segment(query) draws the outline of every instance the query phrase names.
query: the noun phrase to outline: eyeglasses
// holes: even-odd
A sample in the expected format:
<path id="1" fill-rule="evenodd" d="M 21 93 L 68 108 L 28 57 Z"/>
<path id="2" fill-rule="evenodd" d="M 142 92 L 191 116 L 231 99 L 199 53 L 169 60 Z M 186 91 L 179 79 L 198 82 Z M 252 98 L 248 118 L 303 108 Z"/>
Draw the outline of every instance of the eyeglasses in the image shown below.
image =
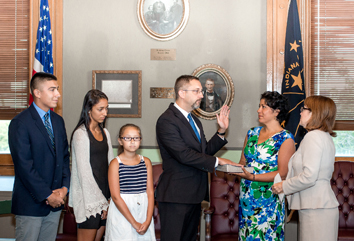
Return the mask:
<path id="1" fill-rule="evenodd" d="M 185 91 L 191 91 L 195 94 L 199 94 L 203 92 L 202 90 L 196 89 L 194 90 L 182 90 Z"/>
<path id="2" fill-rule="evenodd" d="M 311 109 L 310 108 L 302 107 L 300 108 L 300 112 L 304 112 L 302 111 L 307 110 L 311 112 Z"/>
<path id="3" fill-rule="evenodd" d="M 129 142 L 133 140 L 136 142 L 141 141 L 142 138 L 140 137 L 119 137 L 125 141 Z"/>

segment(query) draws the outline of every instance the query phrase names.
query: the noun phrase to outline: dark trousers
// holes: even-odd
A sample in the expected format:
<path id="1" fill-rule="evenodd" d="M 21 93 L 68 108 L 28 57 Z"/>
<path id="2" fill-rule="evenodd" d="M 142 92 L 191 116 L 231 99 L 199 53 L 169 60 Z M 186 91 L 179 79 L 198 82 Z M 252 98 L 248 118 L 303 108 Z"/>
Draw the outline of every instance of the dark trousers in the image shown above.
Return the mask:
<path id="1" fill-rule="evenodd" d="M 198 230 L 198 226 L 200 221 L 201 209 L 201 204 L 183 204 L 177 203 L 159 202 L 158 207 L 160 216 L 161 228 L 161 241 L 196 241 L 197 237 Z"/>

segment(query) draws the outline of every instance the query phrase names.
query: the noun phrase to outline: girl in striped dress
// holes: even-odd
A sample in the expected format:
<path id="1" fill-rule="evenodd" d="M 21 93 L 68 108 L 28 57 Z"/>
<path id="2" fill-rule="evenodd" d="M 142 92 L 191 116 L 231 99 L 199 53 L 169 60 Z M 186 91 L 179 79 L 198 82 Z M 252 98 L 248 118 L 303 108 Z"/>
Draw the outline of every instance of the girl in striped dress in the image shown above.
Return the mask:
<path id="1" fill-rule="evenodd" d="M 136 152 L 140 145 L 141 137 L 141 131 L 138 126 L 131 124 L 125 124 L 120 130 L 118 140 L 120 145 L 118 151 L 118 156 L 112 160 L 109 167 L 108 176 L 109 186 L 112 198 L 108 212 L 105 240 L 111 241 L 115 240 L 124 241 L 138 241 L 142 240 L 147 241 L 156 240 L 154 230 L 154 223 L 152 219 L 154 204 L 154 195 L 152 169 L 152 165 L 150 159 L 137 154 Z"/>

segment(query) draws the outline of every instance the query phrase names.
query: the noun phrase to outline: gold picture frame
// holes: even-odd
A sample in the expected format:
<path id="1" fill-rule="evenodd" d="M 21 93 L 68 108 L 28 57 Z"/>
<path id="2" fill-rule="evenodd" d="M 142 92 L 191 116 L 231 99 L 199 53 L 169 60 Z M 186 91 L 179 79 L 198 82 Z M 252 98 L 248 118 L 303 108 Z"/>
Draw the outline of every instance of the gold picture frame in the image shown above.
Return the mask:
<path id="1" fill-rule="evenodd" d="M 203 89 L 203 98 L 201 103 L 200 108 L 196 109 L 193 111 L 195 115 L 202 118 L 207 120 L 211 120 L 216 119 L 216 114 L 220 113 L 221 107 L 226 104 L 230 108 L 234 99 L 234 85 L 233 81 L 231 77 L 226 70 L 219 66 L 215 64 L 205 64 L 195 69 L 192 75 L 198 77 L 202 85 Z"/>
<path id="2" fill-rule="evenodd" d="M 138 20 L 142 29 L 147 35 L 156 40 L 162 41 L 166 41 L 171 40 L 178 36 L 183 31 L 187 24 L 189 17 L 189 0 L 138 0 L 137 8 L 137 12 Z"/>

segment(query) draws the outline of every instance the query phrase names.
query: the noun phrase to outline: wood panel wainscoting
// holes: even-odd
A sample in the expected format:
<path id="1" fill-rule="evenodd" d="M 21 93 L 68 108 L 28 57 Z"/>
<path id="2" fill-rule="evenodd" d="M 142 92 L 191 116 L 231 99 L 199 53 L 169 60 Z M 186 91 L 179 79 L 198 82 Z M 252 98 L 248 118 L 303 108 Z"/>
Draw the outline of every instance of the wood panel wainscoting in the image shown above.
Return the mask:
<path id="1" fill-rule="evenodd" d="M 12 159 L 10 154 L 1 154 L 0 157 L 0 176 L 14 176 L 14 167 Z"/>
<path id="2" fill-rule="evenodd" d="M 336 156 L 335 161 L 349 161 L 354 162 L 354 157 L 337 157 Z"/>
<path id="3" fill-rule="evenodd" d="M 14 168 L 12 160 L 11 155 L 7 154 L 2 154 L 4 155 L 0 155 L 0 176 L 14 176 Z M 354 162 L 354 157 L 337 157 L 336 156 L 335 161 L 349 161 Z"/>

